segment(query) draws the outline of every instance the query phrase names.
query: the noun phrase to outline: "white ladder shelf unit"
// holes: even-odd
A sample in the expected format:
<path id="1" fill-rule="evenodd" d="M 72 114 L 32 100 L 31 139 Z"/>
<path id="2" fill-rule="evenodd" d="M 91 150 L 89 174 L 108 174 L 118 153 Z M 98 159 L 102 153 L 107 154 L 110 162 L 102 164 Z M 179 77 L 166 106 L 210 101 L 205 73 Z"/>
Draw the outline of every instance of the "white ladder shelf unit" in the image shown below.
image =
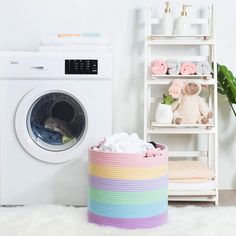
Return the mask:
<path id="1" fill-rule="evenodd" d="M 204 25 L 208 27 L 207 33 L 203 34 L 196 34 L 188 36 L 176 35 L 165 36 L 152 33 L 153 29 L 153 26 L 160 24 L 160 20 L 152 16 L 152 6 L 146 6 L 145 21 L 145 54 L 144 99 L 144 139 L 147 141 L 155 140 L 154 136 L 161 135 L 169 135 L 178 134 L 181 139 L 181 135 L 206 135 L 207 145 L 207 150 L 201 151 L 197 150 L 191 151 L 175 151 L 169 150 L 169 156 L 172 158 L 205 158 L 205 163 L 213 170 L 215 175 L 214 184 L 210 189 L 194 189 L 194 187 L 187 190 L 173 190 L 169 189 L 169 201 L 200 201 L 213 202 L 218 206 L 218 129 L 218 119 L 217 115 L 218 111 L 217 104 L 217 65 L 215 55 L 214 26 L 213 11 L 213 5 L 208 6 L 208 18 L 198 18 L 192 19 L 192 25 Z M 193 126 L 181 125 L 178 126 L 173 124 L 165 125 L 157 124 L 151 116 L 151 106 L 158 103 L 158 99 L 154 97 L 151 91 L 154 86 L 168 86 L 173 79 L 181 79 L 195 81 L 199 82 L 203 85 L 207 85 L 209 94 L 209 107 L 214 111 L 214 116 L 212 124 L 202 125 L 201 124 Z M 211 63 L 213 63 L 213 75 L 202 75 L 204 76 L 194 75 L 185 76 L 179 75 L 174 76 L 168 75 L 151 75 L 150 68 L 151 63 L 153 59 L 152 49 L 156 47 L 169 46 L 176 47 L 191 46 L 198 47 L 205 45 L 209 53 L 206 59 Z M 174 59 L 168 57 L 158 56 L 155 52 L 155 58 L 162 59 Z M 192 61 L 199 60 L 200 56 L 192 56 Z M 184 55 L 180 60 L 185 60 Z"/>

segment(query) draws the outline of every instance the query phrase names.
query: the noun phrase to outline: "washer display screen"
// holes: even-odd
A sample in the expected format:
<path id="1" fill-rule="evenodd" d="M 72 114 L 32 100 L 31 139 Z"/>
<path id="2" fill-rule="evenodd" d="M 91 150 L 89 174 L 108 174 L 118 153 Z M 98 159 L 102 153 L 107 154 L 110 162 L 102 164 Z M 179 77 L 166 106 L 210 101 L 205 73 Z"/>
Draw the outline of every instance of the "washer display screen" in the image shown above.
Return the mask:
<path id="1" fill-rule="evenodd" d="M 31 108 L 28 113 L 27 118 L 27 126 L 30 136 L 34 141 L 38 145 L 43 148 L 47 150 L 54 151 L 63 151 L 73 146 L 83 138 L 86 128 L 87 124 L 86 118 L 86 114 L 81 104 L 73 97 L 65 93 L 57 92 L 52 92 L 44 95 L 39 98 L 32 104 Z"/>
<path id="2" fill-rule="evenodd" d="M 98 74 L 98 60 L 84 60 L 78 59 L 80 60 L 65 60 L 65 74 L 87 74 L 94 75 Z"/>

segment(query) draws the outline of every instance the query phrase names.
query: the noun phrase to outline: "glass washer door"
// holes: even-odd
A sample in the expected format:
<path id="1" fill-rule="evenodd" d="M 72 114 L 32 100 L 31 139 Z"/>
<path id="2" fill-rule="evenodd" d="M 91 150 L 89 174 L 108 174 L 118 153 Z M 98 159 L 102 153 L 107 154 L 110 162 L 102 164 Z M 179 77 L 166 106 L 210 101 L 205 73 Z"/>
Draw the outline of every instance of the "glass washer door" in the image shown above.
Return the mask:
<path id="1" fill-rule="evenodd" d="M 70 95 L 60 92 L 50 92 L 39 97 L 32 105 L 27 115 L 27 129 L 30 136 L 35 143 L 42 148 L 49 151 L 63 151 L 68 149 L 75 145 L 82 138 L 85 131 L 86 125 L 86 114 L 81 104 L 74 98 Z"/>
<path id="2" fill-rule="evenodd" d="M 96 117 L 95 109 L 93 109 L 94 104 L 93 104 L 88 95 L 88 88 L 82 84 L 82 86 L 76 81 L 76 86 L 72 83 L 66 85 L 62 82 L 58 83 L 52 82 L 43 83 L 37 87 L 28 86 L 28 93 L 23 92 L 22 97 L 17 105 L 15 114 L 14 127 L 16 138 L 23 149 L 32 157 L 40 161 L 53 164 L 64 163 L 79 158 L 83 159 L 87 157 L 87 152 L 88 148 L 91 144 L 91 140 L 93 136 L 94 131 L 96 128 L 94 117 Z M 54 101 L 54 106 L 50 106 L 50 110 L 48 107 L 48 112 L 50 116 L 55 116 L 59 118 L 61 111 L 66 111 L 65 106 L 70 112 L 64 112 L 64 114 L 68 115 L 69 113 L 72 118 L 71 108 L 80 107 L 80 111 L 82 109 L 85 119 L 83 123 L 85 127 L 80 130 L 81 134 L 75 132 L 76 140 L 76 144 L 72 140 L 64 144 L 51 144 L 44 139 L 37 137 L 37 133 L 34 133 L 31 125 L 31 121 L 37 120 L 36 117 L 40 117 L 39 115 L 44 113 L 37 112 L 35 117 L 34 114 L 34 106 L 36 109 L 36 103 L 41 101 L 41 98 L 48 99 L 48 97 L 43 95 L 55 94 L 59 94 L 58 98 Z M 69 120 L 69 116 L 64 117 L 64 119 Z M 75 124 L 73 119 L 69 122 Z M 44 108 L 42 106 L 37 105 L 39 111 L 39 107 Z M 73 118 L 76 119 L 76 114 Z"/>

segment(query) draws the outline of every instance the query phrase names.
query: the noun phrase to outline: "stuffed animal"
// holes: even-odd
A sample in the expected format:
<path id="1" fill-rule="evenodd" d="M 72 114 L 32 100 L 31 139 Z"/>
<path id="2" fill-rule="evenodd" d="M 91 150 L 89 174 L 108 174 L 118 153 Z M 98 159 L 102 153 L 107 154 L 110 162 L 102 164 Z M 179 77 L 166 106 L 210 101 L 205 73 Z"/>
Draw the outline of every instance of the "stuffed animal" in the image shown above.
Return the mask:
<path id="1" fill-rule="evenodd" d="M 199 95 L 201 91 L 201 85 L 193 82 L 184 82 L 182 85 L 182 93 L 178 100 L 172 105 L 172 107 L 174 115 L 173 122 L 176 124 L 195 124 L 199 123 L 202 124 L 206 124 L 210 121 L 208 120 L 213 117 L 213 113 L 209 110 L 209 108 L 203 98 L 199 96 Z M 169 90 L 170 92 L 171 90 L 171 86 Z M 175 84 L 172 86 L 176 86 Z"/>

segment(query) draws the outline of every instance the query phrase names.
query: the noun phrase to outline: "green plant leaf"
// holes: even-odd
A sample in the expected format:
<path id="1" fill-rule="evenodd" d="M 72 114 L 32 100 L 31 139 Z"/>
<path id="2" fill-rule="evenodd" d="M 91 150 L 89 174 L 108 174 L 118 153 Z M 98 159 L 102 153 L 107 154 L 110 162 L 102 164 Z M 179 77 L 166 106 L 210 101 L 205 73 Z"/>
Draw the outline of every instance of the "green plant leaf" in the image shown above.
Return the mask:
<path id="1" fill-rule="evenodd" d="M 174 101 L 175 100 L 171 97 L 173 96 L 163 94 L 162 104 L 171 105 Z"/>
<path id="2" fill-rule="evenodd" d="M 218 85 L 218 92 L 223 95 L 227 96 L 232 109 L 233 109 L 232 105 L 231 105 L 232 103 L 236 103 L 236 79 L 231 71 L 224 65 L 217 64 Z M 233 110 L 235 115 L 236 115 L 235 111 Z"/>

